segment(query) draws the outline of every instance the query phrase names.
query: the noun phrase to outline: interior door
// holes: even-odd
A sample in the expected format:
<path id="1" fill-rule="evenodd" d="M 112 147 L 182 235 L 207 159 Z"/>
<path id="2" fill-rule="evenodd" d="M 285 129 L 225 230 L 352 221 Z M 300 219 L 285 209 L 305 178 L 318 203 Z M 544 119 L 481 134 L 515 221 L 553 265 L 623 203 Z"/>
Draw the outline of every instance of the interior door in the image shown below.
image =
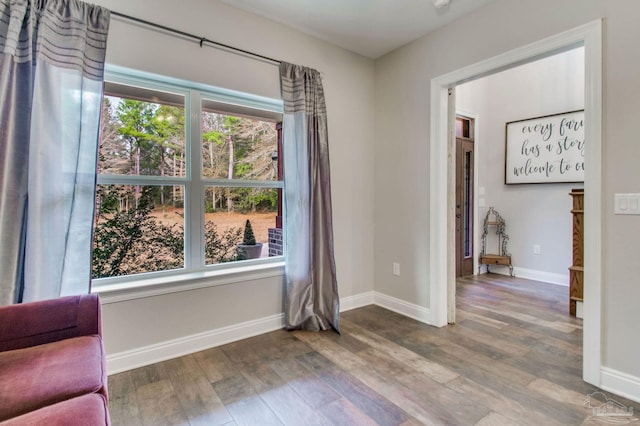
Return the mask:
<path id="1" fill-rule="evenodd" d="M 473 275 L 474 248 L 473 243 L 473 218 L 474 159 L 473 120 L 465 117 L 456 116 L 456 123 L 456 246 L 456 277 Z"/>

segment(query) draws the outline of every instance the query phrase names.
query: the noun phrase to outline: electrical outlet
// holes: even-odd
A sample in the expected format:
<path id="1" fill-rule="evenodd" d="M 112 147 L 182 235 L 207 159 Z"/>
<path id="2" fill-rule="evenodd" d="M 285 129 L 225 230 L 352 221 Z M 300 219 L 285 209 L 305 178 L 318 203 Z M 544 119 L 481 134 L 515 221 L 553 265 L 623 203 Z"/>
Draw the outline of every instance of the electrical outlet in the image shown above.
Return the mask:
<path id="1" fill-rule="evenodd" d="M 536 255 L 540 255 L 541 253 L 541 246 L 536 244 L 536 245 L 533 246 L 533 253 Z"/>
<path id="2" fill-rule="evenodd" d="M 400 264 L 396 262 L 394 262 L 392 266 L 392 269 L 393 275 L 398 276 L 400 276 Z"/>

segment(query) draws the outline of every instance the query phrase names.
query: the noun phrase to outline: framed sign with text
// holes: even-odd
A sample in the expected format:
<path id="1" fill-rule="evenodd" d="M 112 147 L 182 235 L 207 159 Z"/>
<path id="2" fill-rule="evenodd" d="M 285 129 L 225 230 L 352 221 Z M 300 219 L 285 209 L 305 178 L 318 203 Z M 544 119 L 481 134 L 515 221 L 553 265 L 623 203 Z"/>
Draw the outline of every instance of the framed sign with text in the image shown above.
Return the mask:
<path id="1" fill-rule="evenodd" d="M 565 113 L 511 122 L 506 123 L 505 168 L 505 184 L 550 183 L 575 183 L 584 181 L 584 154 L 585 150 L 584 129 L 584 109 Z"/>

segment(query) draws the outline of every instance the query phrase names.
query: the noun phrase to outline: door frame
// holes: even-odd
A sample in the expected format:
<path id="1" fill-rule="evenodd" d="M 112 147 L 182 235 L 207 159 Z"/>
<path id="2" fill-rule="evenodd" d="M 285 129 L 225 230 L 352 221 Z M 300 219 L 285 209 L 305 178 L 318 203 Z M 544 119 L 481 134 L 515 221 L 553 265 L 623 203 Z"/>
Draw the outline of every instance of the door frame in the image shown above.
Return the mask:
<path id="1" fill-rule="evenodd" d="M 478 196 L 479 186 L 478 169 L 479 165 L 478 158 L 479 145 L 478 142 L 480 121 L 479 120 L 479 114 L 458 108 L 454 105 L 449 105 L 450 110 L 455 111 L 453 118 L 459 116 L 470 119 L 474 121 L 474 131 L 473 138 L 474 142 L 473 169 L 473 203 L 472 207 L 473 211 L 472 237 L 473 243 L 473 275 L 477 275 L 479 265 L 478 250 L 480 244 L 479 231 L 479 211 Z M 447 323 L 452 324 L 456 322 L 456 312 L 455 308 L 456 294 L 455 276 L 456 274 L 454 268 L 454 285 L 447 285 Z M 455 102 L 456 96 L 456 88 L 451 88 L 449 99 Z M 454 259 L 457 263 L 457 253 L 455 247 L 456 242 L 454 238 Z M 454 141 L 450 143 L 455 143 L 455 129 L 448 131 L 453 132 L 452 137 Z M 454 155 L 456 154 L 454 145 Z M 453 166 L 455 172 L 455 163 Z"/>
<path id="2" fill-rule="evenodd" d="M 473 236 L 473 267 L 474 275 L 477 275 L 477 271 L 479 266 L 478 252 L 480 241 L 480 236 L 478 231 L 479 227 L 479 206 L 478 202 L 479 180 L 479 171 L 478 152 L 481 148 L 478 141 L 479 136 L 480 118 L 480 114 L 455 107 L 455 115 L 464 117 L 474 121 L 474 148 L 473 181 Z"/>
<path id="3" fill-rule="evenodd" d="M 583 356 L 583 380 L 600 387 L 602 307 L 602 231 L 603 223 L 602 200 L 602 20 L 597 20 L 581 26 L 527 45 L 438 77 L 431 80 L 430 136 L 430 220 L 429 280 L 430 302 L 430 312 L 433 325 L 443 326 L 447 325 L 448 296 L 449 288 L 455 287 L 455 267 L 451 259 L 455 256 L 454 199 L 451 182 L 454 163 L 448 129 L 449 109 L 448 90 L 456 85 L 581 46 L 585 47 L 585 139 L 589 141 L 585 148 L 586 167 L 584 184 L 585 192 L 584 285 Z"/>

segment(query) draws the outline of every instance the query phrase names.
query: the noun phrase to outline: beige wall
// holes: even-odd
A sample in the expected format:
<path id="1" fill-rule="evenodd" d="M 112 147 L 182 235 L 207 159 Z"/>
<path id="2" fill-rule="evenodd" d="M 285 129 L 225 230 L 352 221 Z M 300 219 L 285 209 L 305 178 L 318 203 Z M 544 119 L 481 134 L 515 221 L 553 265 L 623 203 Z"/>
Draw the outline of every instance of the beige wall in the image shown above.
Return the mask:
<path id="1" fill-rule="evenodd" d="M 568 267 L 572 265 L 572 200 L 568 194 L 572 188 L 582 188 L 583 184 L 569 183 L 504 185 L 505 137 L 505 123 L 519 120 L 584 109 L 584 48 L 578 48 L 485 77 L 456 87 L 456 108 L 478 114 L 478 138 L 475 142 L 475 152 L 478 162 L 478 186 L 485 188 L 485 196 L 476 195 L 478 200 L 484 199 L 486 207 L 479 207 L 479 234 L 486 211 L 491 205 L 498 210 L 506 222 L 509 239 L 508 247 L 517 275 L 569 285 Z M 492 272 L 508 273 L 508 268 L 491 267 Z M 539 245 L 541 249 L 539 256 L 533 253 L 533 245 Z M 497 241 L 494 245 L 486 247 L 495 253 Z"/>
<path id="2" fill-rule="evenodd" d="M 430 97 L 429 86 L 431 79 L 510 50 L 595 20 L 603 18 L 603 170 L 603 366 L 640 378 L 640 343 L 633 337 L 640 318 L 637 302 L 640 298 L 640 287 L 637 283 L 640 267 L 634 248 L 640 232 L 640 216 L 613 216 L 613 198 L 615 192 L 640 192 L 640 169 L 637 165 L 640 152 L 635 124 L 640 114 L 640 101 L 636 88 L 640 74 L 640 57 L 636 54 L 640 31 L 637 20 L 640 15 L 640 2 L 633 0 L 550 0 L 528 1 L 498 0 L 484 8 L 381 58 L 376 61 L 376 136 L 374 225 L 376 229 L 374 260 L 375 290 L 426 307 L 430 303 L 424 292 L 429 285 L 428 265 L 429 135 Z M 394 259 L 402 264 L 403 274 L 398 280 L 391 276 L 391 263 Z"/>
<path id="3" fill-rule="evenodd" d="M 322 73 L 328 112 L 334 217 L 335 249 L 340 297 L 346 297 L 371 291 L 373 283 L 373 147 L 374 63 L 370 60 L 256 16 L 234 9 L 215 1 L 197 0 L 186 2 L 166 0 L 156 1 L 100 0 L 95 2 L 116 11 L 189 32 L 268 56 L 317 69 Z M 107 352 L 111 355 L 278 314 L 282 311 L 282 277 L 276 277 L 107 304 L 104 308 L 104 332 Z M 279 98 L 279 79 L 277 66 L 206 47 L 201 49 L 197 43 L 184 41 L 113 17 L 108 41 L 107 62 L 117 65 L 271 97 Z"/>

